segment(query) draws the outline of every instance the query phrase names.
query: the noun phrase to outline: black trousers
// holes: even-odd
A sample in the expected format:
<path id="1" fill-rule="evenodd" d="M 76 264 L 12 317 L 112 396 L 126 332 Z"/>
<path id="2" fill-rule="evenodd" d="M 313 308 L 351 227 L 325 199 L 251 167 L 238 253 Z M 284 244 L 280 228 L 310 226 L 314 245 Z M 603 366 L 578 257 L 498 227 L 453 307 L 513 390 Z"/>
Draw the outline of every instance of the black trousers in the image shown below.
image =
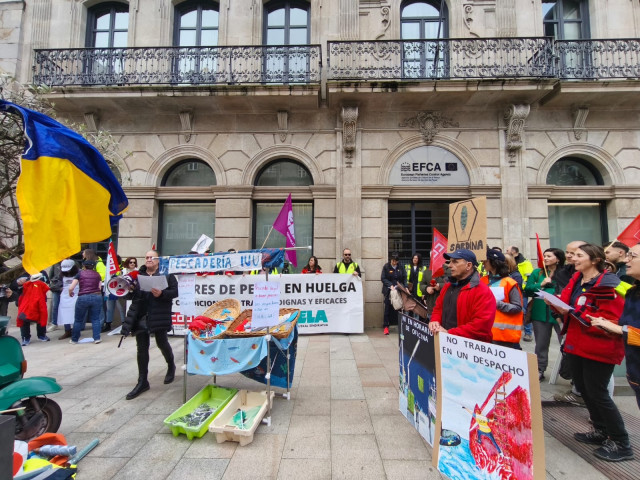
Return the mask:
<path id="1" fill-rule="evenodd" d="M 27 339 L 31 339 L 31 324 L 34 323 L 36 324 L 36 332 L 38 337 L 42 337 L 46 336 L 46 327 L 41 326 L 39 323 L 26 320 L 23 320 L 23 324 L 20 328 L 22 338 Z"/>
<path id="2" fill-rule="evenodd" d="M 147 379 L 148 373 L 150 338 L 150 332 L 144 332 L 136 335 L 137 353 L 137 358 L 139 377 Z M 169 367 L 174 366 L 174 358 L 171 346 L 168 340 L 168 332 L 164 331 L 154 332 L 156 344 L 162 353 Z"/>
<path id="3" fill-rule="evenodd" d="M 622 418 L 617 407 L 608 392 L 608 386 L 615 365 L 588 359 L 572 354 L 567 354 L 571 368 L 573 380 L 578 391 L 581 392 L 595 429 L 602 431 L 612 439 L 625 445 L 629 445 L 629 438 Z"/>
<path id="4" fill-rule="evenodd" d="M 389 295 L 384 295 L 384 308 L 383 327 L 388 327 L 392 324 L 397 324 L 398 318 L 397 312 L 392 305 L 390 300 Z"/>

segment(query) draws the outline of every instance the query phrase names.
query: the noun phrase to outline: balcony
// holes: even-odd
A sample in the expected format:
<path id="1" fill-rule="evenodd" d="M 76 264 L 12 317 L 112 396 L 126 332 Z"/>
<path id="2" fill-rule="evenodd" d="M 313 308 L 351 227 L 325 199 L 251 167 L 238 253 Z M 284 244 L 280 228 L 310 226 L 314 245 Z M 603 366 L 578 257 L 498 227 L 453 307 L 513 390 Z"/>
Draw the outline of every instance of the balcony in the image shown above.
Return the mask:
<path id="1" fill-rule="evenodd" d="M 533 38 L 483 38 L 461 39 L 334 42 L 328 42 L 328 80 L 345 81 L 401 81 L 471 79 L 530 78 L 545 78 L 554 77 L 555 73 L 554 62 L 553 39 L 544 37 Z"/>
<path id="2" fill-rule="evenodd" d="M 569 41 L 559 40 L 555 42 L 555 55 L 557 59 L 557 76 L 561 79 L 594 80 L 623 79 L 638 79 L 640 75 L 640 39 L 604 39 L 602 40 L 573 40 Z"/>
<path id="3" fill-rule="evenodd" d="M 212 85 L 319 84 L 321 72 L 321 49 L 319 45 L 293 45 L 283 46 L 173 47 L 48 49 L 36 49 L 33 71 L 33 82 L 40 85 L 57 86 L 121 86 L 150 85 L 197 86 Z"/>

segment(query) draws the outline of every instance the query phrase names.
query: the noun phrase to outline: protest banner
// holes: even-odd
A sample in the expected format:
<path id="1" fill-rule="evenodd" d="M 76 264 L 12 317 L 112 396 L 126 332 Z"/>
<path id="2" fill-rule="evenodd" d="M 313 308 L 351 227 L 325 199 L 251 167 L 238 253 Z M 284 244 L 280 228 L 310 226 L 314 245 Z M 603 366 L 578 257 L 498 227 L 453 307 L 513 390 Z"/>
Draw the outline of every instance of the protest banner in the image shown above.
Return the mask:
<path id="1" fill-rule="evenodd" d="M 438 409 L 433 462 L 440 472 L 452 479 L 489 478 L 504 479 L 545 479 L 543 426 L 536 356 L 525 352 L 439 332 L 436 342 L 436 367 Z"/>
<path id="2" fill-rule="evenodd" d="M 487 235 L 486 197 L 478 197 L 467 200 L 450 204 L 449 209 L 448 252 L 450 253 L 458 249 L 467 249 L 473 251 L 479 261 L 486 259 Z"/>
<path id="3" fill-rule="evenodd" d="M 298 324 L 299 334 L 332 333 L 362 333 L 364 325 L 363 292 L 361 280 L 351 275 L 331 274 L 313 275 L 292 274 L 288 275 L 269 275 L 268 282 L 278 282 L 280 286 L 280 308 L 297 308 L 301 310 Z M 218 275 L 196 276 L 194 301 L 196 317 L 217 301 L 227 298 L 234 298 L 240 301 L 243 309 L 251 309 L 253 305 L 255 283 L 265 280 L 265 275 Z M 179 297 L 173 300 L 172 315 L 173 330 L 176 335 L 184 333 L 185 316 L 181 310 Z M 187 322 L 191 321 L 191 316 L 187 315 Z"/>
<path id="4" fill-rule="evenodd" d="M 433 335 L 428 328 L 428 324 L 400 312 L 399 319 L 399 365 L 400 369 L 399 408 L 401 412 L 426 441 L 429 445 L 433 446 L 435 436 L 436 418 L 436 382 L 435 343 Z"/>

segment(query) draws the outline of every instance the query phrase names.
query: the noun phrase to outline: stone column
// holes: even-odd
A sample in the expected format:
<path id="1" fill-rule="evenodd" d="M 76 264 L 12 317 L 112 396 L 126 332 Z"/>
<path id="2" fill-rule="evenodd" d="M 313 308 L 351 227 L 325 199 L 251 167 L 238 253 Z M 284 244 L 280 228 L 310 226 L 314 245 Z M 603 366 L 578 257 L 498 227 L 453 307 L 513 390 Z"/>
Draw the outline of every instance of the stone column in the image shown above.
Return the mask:
<path id="1" fill-rule="evenodd" d="M 516 0 L 496 0 L 496 32 L 498 37 L 516 37 L 517 28 Z"/>
<path id="2" fill-rule="evenodd" d="M 358 0 L 340 0 L 339 7 L 340 35 L 340 40 L 358 40 L 359 36 L 359 4 Z"/>
<path id="3" fill-rule="evenodd" d="M 530 258 L 530 244 L 529 237 L 536 232 L 529 232 L 528 193 L 526 167 L 526 162 L 523 155 L 525 121 L 531 110 L 528 104 L 513 105 L 508 106 L 504 113 L 504 120 L 506 124 L 506 135 L 500 135 L 500 166 L 502 190 L 501 198 L 502 216 L 502 228 L 503 248 L 513 244 L 518 247 L 526 257 Z"/>

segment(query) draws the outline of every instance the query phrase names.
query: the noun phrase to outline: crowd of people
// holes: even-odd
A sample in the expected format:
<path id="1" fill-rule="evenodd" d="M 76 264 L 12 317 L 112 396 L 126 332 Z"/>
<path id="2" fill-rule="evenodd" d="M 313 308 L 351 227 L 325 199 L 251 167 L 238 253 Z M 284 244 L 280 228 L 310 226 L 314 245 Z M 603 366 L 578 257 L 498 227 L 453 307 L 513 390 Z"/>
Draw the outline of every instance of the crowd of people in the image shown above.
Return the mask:
<path id="1" fill-rule="evenodd" d="M 582 241 L 568 243 L 565 251 L 552 247 L 544 251 L 542 267 L 534 269 L 516 247 L 508 247 L 505 254 L 498 246 L 487 250 L 485 261 L 481 264 L 471 250 L 460 249 L 446 255 L 446 279 L 431 279 L 429 269 L 422 264 L 421 256 L 415 253 L 407 267 L 400 266 L 398 253 L 393 252 L 382 270 L 381 277 L 384 300 L 383 334 L 389 335 L 389 326 L 396 316 L 390 298 L 392 291 L 401 285 L 426 304 L 430 293 L 436 296 L 425 320 L 433 334 L 441 332 L 521 350 L 520 342 L 526 334 L 525 326 L 531 324 L 537 358 L 539 381 L 544 380 L 548 362 L 550 342 L 554 331 L 562 345 L 565 377 L 572 380 L 572 391 L 554 396 L 556 400 L 582 404 L 588 409 L 592 426 L 589 431 L 574 433 L 576 441 L 599 446 L 592 453 L 604 461 L 620 461 L 632 459 L 633 453 L 623 419 L 613 400 L 613 369 L 626 355 L 627 377 L 640 405 L 640 243 L 631 248 L 617 241 L 603 247 Z M 560 298 L 562 305 L 542 298 L 538 292 L 545 292 Z"/>

